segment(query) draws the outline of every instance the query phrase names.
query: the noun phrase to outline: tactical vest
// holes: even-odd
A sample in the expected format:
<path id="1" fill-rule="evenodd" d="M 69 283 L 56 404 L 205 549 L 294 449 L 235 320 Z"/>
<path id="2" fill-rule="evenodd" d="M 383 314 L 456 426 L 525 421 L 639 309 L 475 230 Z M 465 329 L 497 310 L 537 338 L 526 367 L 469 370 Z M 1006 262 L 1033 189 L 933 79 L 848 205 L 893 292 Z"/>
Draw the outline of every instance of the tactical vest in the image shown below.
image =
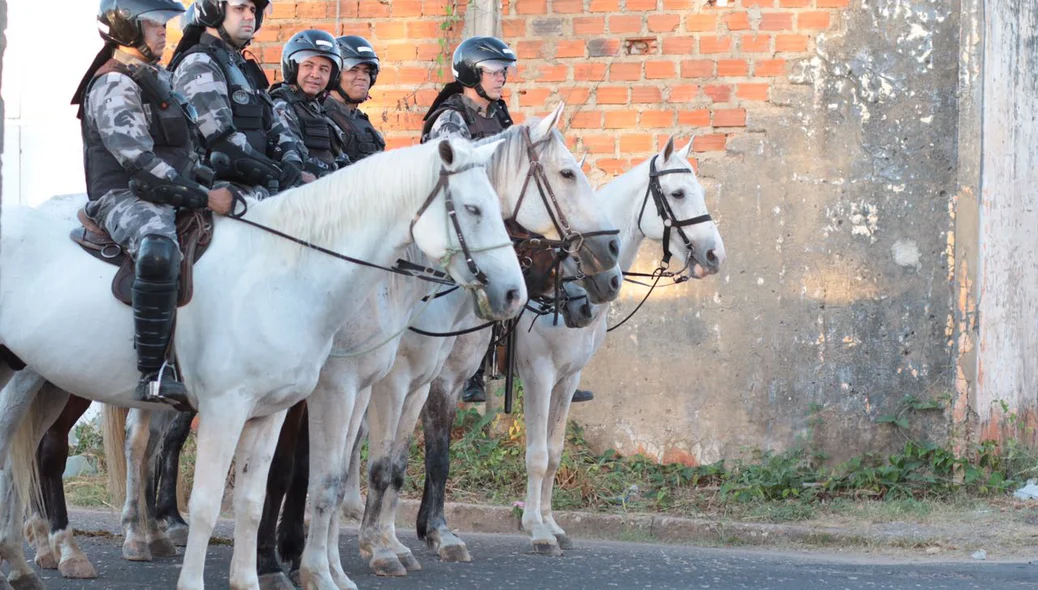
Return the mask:
<path id="1" fill-rule="evenodd" d="M 384 151 L 386 145 L 382 136 L 371 124 L 368 116 L 357 108 L 351 113 L 349 108 L 337 102 L 334 98 L 328 97 L 325 102 L 327 114 L 332 120 L 343 132 L 345 141 L 344 150 L 352 162 L 356 162 L 375 153 Z"/>
<path id="2" fill-rule="evenodd" d="M 324 108 L 320 100 L 308 98 L 301 90 L 295 89 L 285 84 L 279 84 L 271 92 L 271 97 L 286 101 L 293 110 L 299 122 L 303 142 L 310 155 L 329 165 L 334 171 L 336 163 L 335 153 L 338 142 L 337 133 L 325 115 Z"/>
<path id="3" fill-rule="evenodd" d="M 94 74 L 90 87 L 103 75 L 110 72 L 118 72 L 127 76 L 140 88 L 143 102 L 150 115 L 149 132 L 154 144 L 153 151 L 154 155 L 176 169 L 178 173 L 190 178 L 194 162 L 193 122 L 189 114 L 192 110 L 183 97 L 173 91 L 168 80 L 162 78 L 152 66 L 129 66 L 111 59 Z M 84 161 L 88 198 L 93 202 L 112 190 L 124 190 L 128 188 L 132 171 L 128 171 L 105 146 L 96 122 L 85 116 L 80 119 L 84 150 Z"/>
<path id="4" fill-rule="evenodd" d="M 244 134 L 253 150 L 264 155 L 269 155 L 267 131 L 273 127 L 273 104 L 265 92 L 268 82 L 260 67 L 253 60 L 246 60 L 238 51 L 232 51 L 224 41 L 208 34 L 202 34 L 198 43 L 183 53 L 171 67 L 175 68 L 185 57 L 194 53 L 204 53 L 210 57 L 222 71 L 228 86 L 228 96 L 232 113 L 233 124 L 236 130 Z"/>
<path id="5" fill-rule="evenodd" d="M 503 100 L 496 100 L 493 117 L 486 117 L 477 112 L 463 100 L 463 95 L 459 93 L 451 96 L 445 100 L 426 117 L 422 132 L 422 142 L 427 141 L 430 132 L 435 122 L 444 111 L 451 110 L 459 112 L 462 116 L 469 130 L 470 136 L 474 141 L 495 135 L 512 126 L 512 121 Z"/>

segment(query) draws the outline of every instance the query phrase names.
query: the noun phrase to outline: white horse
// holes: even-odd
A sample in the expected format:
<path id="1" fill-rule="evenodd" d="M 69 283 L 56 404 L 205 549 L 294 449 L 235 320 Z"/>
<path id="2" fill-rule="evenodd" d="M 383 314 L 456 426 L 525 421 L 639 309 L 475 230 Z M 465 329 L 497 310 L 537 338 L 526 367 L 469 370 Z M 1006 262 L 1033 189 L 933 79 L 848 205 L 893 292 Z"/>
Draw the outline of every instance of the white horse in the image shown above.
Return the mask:
<path id="1" fill-rule="evenodd" d="M 606 307 L 601 307 L 590 326 L 572 330 L 541 317 L 530 330 L 519 330 L 516 341 L 516 367 L 523 381 L 527 444 L 528 489 L 522 524 L 531 535 L 536 552 L 557 556 L 570 542 L 562 528 L 555 523 L 551 511 L 551 495 L 555 472 L 560 464 L 569 405 L 583 369 L 603 342 L 606 332 Z M 714 223 L 708 218 L 704 192 L 686 158 L 692 142 L 675 152 L 672 139 L 657 156 L 625 173 L 598 191 L 599 201 L 621 233 L 621 267 L 629 269 L 644 238 L 659 242 L 668 235 L 667 251 L 674 253 L 696 279 L 717 272 L 725 258 L 724 245 Z M 444 515 L 445 484 L 449 473 L 449 436 L 456 412 L 456 401 L 464 382 L 478 364 L 488 339 L 475 334 L 459 337 L 441 373 L 435 379 L 422 417 L 426 443 L 426 482 L 417 524 L 417 533 L 445 559 L 469 558 L 463 542 L 451 532 Z M 597 277 L 590 277 L 584 282 L 590 293 L 603 287 Z M 651 167 L 664 174 L 655 175 L 662 209 L 657 208 Z"/>
<path id="2" fill-rule="evenodd" d="M 180 310 L 175 342 L 182 373 L 199 413 L 198 456 L 190 508 L 191 528 L 178 588 L 202 588 L 205 553 L 218 513 L 225 479 L 237 446 L 235 547 L 230 587 L 256 588 L 256 531 L 270 459 L 285 409 L 312 392 L 336 332 L 350 319 L 374 287 L 379 270 L 345 262 L 228 219 L 219 218 L 209 253 L 196 265 L 194 301 Z M 450 275 L 474 294 L 480 314 L 492 318 L 512 317 L 527 299 L 521 271 L 501 221 L 500 207 L 483 167 L 497 146 L 472 147 L 465 142 L 452 140 L 379 154 L 306 186 L 250 206 L 247 218 L 316 244 L 382 266 L 392 264 L 412 241 L 432 260 L 442 261 Z M 31 209 L 5 209 L 0 263 L 5 281 L 0 287 L 0 344 L 58 387 L 86 398 L 129 407 L 148 407 L 134 398 L 136 380 L 130 310 L 110 296 L 109 285 L 114 269 L 85 255 L 67 237 L 70 225 Z M 20 522 L 22 500 L 13 486 L 12 473 L 22 457 L 8 455 L 15 432 L 27 417 L 61 410 L 46 408 L 29 393 L 7 390 L 0 393 L 0 458 L 5 459 L 0 477 L 0 557 L 12 563 L 11 583 L 27 588 L 40 582 L 23 558 Z M 13 370 L 6 361 L 0 365 L 0 384 L 9 381 Z M 35 438 L 27 427 L 18 431 L 19 437 Z M 457 256 L 460 247 L 466 245 L 471 255 Z"/>

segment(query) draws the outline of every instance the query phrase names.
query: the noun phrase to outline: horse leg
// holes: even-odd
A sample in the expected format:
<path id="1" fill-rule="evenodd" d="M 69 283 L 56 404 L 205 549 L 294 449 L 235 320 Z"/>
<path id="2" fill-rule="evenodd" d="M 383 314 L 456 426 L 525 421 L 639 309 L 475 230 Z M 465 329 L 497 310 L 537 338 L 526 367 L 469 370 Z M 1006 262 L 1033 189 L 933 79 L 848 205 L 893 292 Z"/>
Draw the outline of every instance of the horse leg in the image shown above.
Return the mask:
<path id="1" fill-rule="evenodd" d="M 383 499 L 383 506 L 380 512 L 383 528 L 388 531 L 390 546 L 402 564 L 410 571 L 420 570 L 421 566 L 410 549 L 400 542 L 395 532 L 395 524 L 400 492 L 404 483 L 408 463 L 410 443 L 420 413 L 428 397 L 430 385 L 426 383 L 410 392 L 405 397 L 390 455 L 393 472 L 390 478 L 391 485 Z"/>
<path id="2" fill-rule="evenodd" d="M 234 545 L 228 586 L 233 590 L 258 588 L 259 584 L 257 569 L 257 533 L 263 511 L 270 465 L 278 442 L 277 435 L 281 430 L 288 411 L 280 411 L 270 415 L 249 420 L 244 427 L 238 447 L 235 461 L 236 469 L 234 496 L 235 527 L 234 534 Z"/>
<path id="3" fill-rule="evenodd" d="M 79 579 L 92 579 L 97 577 L 97 572 L 89 560 L 76 543 L 69 523 L 62 479 L 69 452 L 68 434 L 79 419 L 91 405 L 92 401 L 70 395 L 58 419 L 46 432 L 38 447 L 37 453 L 40 475 L 40 482 L 43 494 L 44 511 L 50 523 L 50 532 L 43 538 L 51 560 L 64 578 Z M 38 553 L 35 560 L 38 565 L 45 567 L 41 561 L 46 561 L 46 556 Z M 48 383 L 44 388 L 57 388 Z"/>
<path id="4" fill-rule="evenodd" d="M 560 548 L 564 550 L 572 548 L 572 542 L 561 527 L 554 520 L 552 510 L 552 498 L 555 476 L 560 465 L 565 443 L 566 424 L 572 397 L 579 383 L 580 373 L 559 380 L 552 391 L 548 425 L 548 466 L 542 483 L 541 498 L 541 515 L 545 525 L 550 528 L 558 543 Z"/>
<path id="5" fill-rule="evenodd" d="M 352 363 L 330 359 L 323 368 L 316 389 L 307 400 L 309 417 L 310 460 L 309 495 L 312 510 L 307 540 L 300 565 L 300 581 L 304 590 L 342 590 L 356 587 L 341 569 L 341 563 L 333 564 L 337 570 L 333 576 L 329 556 L 329 542 L 338 543 L 338 538 L 329 539 L 333 529 L 331 521 L 338 518 L 338 498 L 340 493 L 343 458 L 357 390 Z"/>
<path id="6" fill-rule="evenodd" d="M 124 446 L 127 467 L 126 476 L 126 494 L 120 522 L 124 532 L 124 542 L 122 551 L 124 559 L 131 561 L 152 561 L 152 556 L 146 535 L 142 528 L 140 493 L 142 488 L 148 444 L 150 437 L 149 426 L 151 411 L 132 409 L 128 414 L 125 427 L 126 435 Z"/>
<path id="7" fill-rule="evenodd" d="M 362 403 L 359 393 L 354 412 L 354 422 L 359 421 L 356 428 L 351 428 L 351 432 L 357 433 L 353 439 L 349 457 L 350 461 L 344 486 L 344 495 L 341 504 L 341 513 L 343 517 L 351 520 L 358 521 L 362 520 L 364 509 L 364 501 L 360 491 L 360 472 L 361 460 L 360 456 L 363 442 L 368 434 L 368 429 L 366 417 L 366 411 L 370 397 L 370 388 L 366 389 L 367 395 Z"/>
<path id="8" fill-rule="evenodd" d="M 359 450 L 360 442 L 366 435 L 366 415 L 371 396 L 371 386 L 358 390 L 354 401 L 353 408 L 342 457 L 349 462 L 341 465 L 341 476 L 345 482 L 340 486 L 337 501 L 339 509 L 336 513 L 341 515 L 345 496 L 347 492 L 346 485 L 354 469 L 358 472 L 353 483 L 359 499 Z M 340 588 L 350 588 L 352 583 L 341 566 L 342 562 L 338 540 L 340 536 L 341 519 L 333 516 L 329 530 L 329 541 L 328 546 L 331 575 Z"/>
<path id="9" fill-rule="evenodd" d="M 298 446 L 304 443 L 300 438 L 301 425 L 305 419 L 305 401 L 301 401 L 289 409 L 281 429 L 269 471 L 266 485 L 267 491 L 258 532 L 258 544 L 257 567 L 261 589 L 289 589 L 293 587 L 283 572 L 278 558 L 276 533 L 278 528 L 278 516 L 285 498 L 285 491 L 299 466 L 298 462 L 294 461 L 294 454 Z"/>
<path id="10" fill-rule="evenodd" d="M 145 456 L 141 464 L 140 477 L 134 482 L 128 478 L 127 484 L 136 483 L 141 487 L 137 490 L 128 487 L 128 497 L 137 499 L 143 507 L 141 524 L 144 528 L 145 536 L 150 551 L 153 557 L 170 557 L 178 555 L 176 547 L 166 533 L 162 530 L 156 517 L 157 512 L 154 475 L 157 459 L 157 449 L 160 441 L 157 435 L 153 436 L 149 431 L 148 442 L 145 446 Z M 163 412 L 151 417 L 153 422 L 160 422 L 162 429 L 160 433 L 172 418 L 168 412 Z"/>
<path id="11" fill-rule="evenodd" d="M 25 559 L 22 536 L 23 496 L 33 497 L 30 483 L 35 469 L 32 463 L 41 437 L 61 412 L 69 396 L 61 389 L 43 387 L 45 382 L 38 374 L 27 369 L 17 375 L 3 362 L 0 367 L 0 381 L 6 384 L 0 395 L 0 563 L 9 562 L 10 572 L 6 583 L 15 590 L 45 590 L 45 586 Z"/>
<path id="12" fill-rule="evenodd" d="M 218 518 L 227 476 L 237 443 L 249 412 L 249 407 L 231 405 L 226 398 L 222 398 L 220 407 L 205 413 L 201 412 L 198 433 L 198 451 L 195 469 L 195 477 L 189 504 L 189 537 L 176 590 L 201 590 L 203 586 L 204 565 L 209 541 Z"/>
<path id="13" fill-rule="evenodd" d="M 180 458 L 183 447 L 190 433 L 191 423 L 197 414 L 193 412 L 179 413 L 168 426 L 163 436 L 156 468 L 157 480 L 156 519 L 165 523 L 167 534 L 175 546 L 183 546 L 187 543 L 188 527 L 179 510 L 177 490 L 178 486 Z"/>
<path id="14" fill-rule="evenodd" d="M 526 462 L 528 477 L 527 493 L 522 520 L 523 529 L 531 534 L 535 552 L 543 555 L 560 556 L 562 552 L 551 528 L 544 523 L 540 503 L 549 460 L 547 444 L 549 409 L 551 393 L 554 382 L 555 369 L 551 362 L 535 362 L 525 366 L 520 362 L 520 368 L 524 389 L 524 405 L 527 443 L 526 454 Z"/>
<path id="15" fill-rule="evenodd" d="M 391 544 L 392 531 L 385 526 L 383 511 L 388 510 L 387 498 L 398 470 L 393 463 L 398 460 L 394 453 L 393 444 L 402 413 L 405 398 L 410 379 L 392 372 L 372 387 L 372 394 L 367 416 L 369 427 L 369 455 L 368 494 L 358 542 L 361 555 L 370 558 L 369 565 L 379 576 L 406 576 L 407 570 L 396 555 L 396 547 Z"/>
<path id="16" fill-rule="evenodd" d="M 446 484 L 449 477 L 450 463 L 449 459 L 450 437 L 457 411 L 456 399 L 460 388 L 460 383 L 450 383 L 442 376 L 433 380 L 422 416 L 425 445 L 425 459 L 426 477 L 416 527 L 419 538 L 424 540 L 428 546 L 436 550 L 443 561 L 452 562 L 468 562 L 472 559 L 464 542 L 451 531 L 446 521 L 444 510 Z"/>

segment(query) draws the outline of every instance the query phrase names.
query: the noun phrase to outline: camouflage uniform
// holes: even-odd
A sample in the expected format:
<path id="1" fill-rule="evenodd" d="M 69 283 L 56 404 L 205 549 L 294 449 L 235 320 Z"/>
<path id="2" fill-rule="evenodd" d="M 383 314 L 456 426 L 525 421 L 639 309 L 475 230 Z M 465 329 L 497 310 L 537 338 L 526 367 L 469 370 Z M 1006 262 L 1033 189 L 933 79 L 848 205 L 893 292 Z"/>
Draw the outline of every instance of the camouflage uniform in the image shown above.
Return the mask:
<path id="1" fill-rule="evenodd" d="M 84 106 L 85 123 L 97 130 L 107 150 L 126 168 L 142 167 L 158 177 L 174 178 L 178 173 L 170 164 L 153 155 L 154 142 L 149 130 L 153 114 L 144 104 L 140 87 L 127 75 L 117 72 L 109 72 L 97 78 L 86 98 Z M 148 235 L 164 236 L 177 243 L 175 221 L 176 209 L 169 205 L 156 204 L 139 198 L 127 188 L 109 190 L 97 200 L 90 201 L 86 208 L 87 215 L 109 232 L 114 240 L 132 254 L 136 252 L 141 240 Z M 153 67 L 161 78 L 169 81 L 170 73 L 158 66 L 149 66 L 118 52 L 115 58 L 142 67 Z"/>
<path id="2" fill-rule="evenodd" d="M 426 130 L 422 142 L 450 137 L 459 137 L 467 139 L 481 139 L 497 133 L 511 126 L 512 122 L 503 101 L 493 101 L 485 109 L 460 92 L 451 96 L 434 107 L 429 115 L 435 117 L 430 123 L 426 122 Z M 471 120 L 471 125 L 459 109 L 463 109 Z M 441 111 L 437 116 L 436 110 Z"/>
<path id="3" fill-rule="evenodd" d="M 197 111 L 197 121 L 200 132 L 207 141 L 219 136 L 234 125 L 227 80 L 220 67 L 206 53 L 193 53 L 188 55 L 177 65 L 173 75 L 174 90 L 184 95 Z M 277 146 L 281 156 L 278 160 L 302 165 L 302 146 L 288 130 L 288 126 L 282 115 L 275 112 L 275 120 L 272 128 L 267 131 L 267 135 Z M 263 199 L 270 195 L 266 187 L 237 185 L 242 191 L 244 196 Z M 229 135 L 228 141 L 248 152 L 254 151 L 245 135 L 238 130 Z M 260 93 L 264 91 L 253 89 L 252 93 Z"/>
<path id="4" fill-rule="evenodd" d="M 291 136 L 302 152 L 302 160 L 304 164 L 304 170 L 312 173 L 319 177 L 351 164 L 351 160 L 342 149 L 345 144 L 345 140 L 342 129 L 326 114 L 325 107 L 321 100 L 304 100 L 299 102 L 300 108 L 307 109 L 309 115 L 314 119 L 323 119 L 327 124 L 331 137 L 331 148 L 324 158 L 319 157 L 308 149 L 306 138 L 303 133 L 304 126 L 294 107 L 275 90 L 272 94 L 274 101 L 274 111 L 278 119 L 284 122 L 287 134 Z M 335 160 L 332 162 L 326 161 L 329 157 Z"/>

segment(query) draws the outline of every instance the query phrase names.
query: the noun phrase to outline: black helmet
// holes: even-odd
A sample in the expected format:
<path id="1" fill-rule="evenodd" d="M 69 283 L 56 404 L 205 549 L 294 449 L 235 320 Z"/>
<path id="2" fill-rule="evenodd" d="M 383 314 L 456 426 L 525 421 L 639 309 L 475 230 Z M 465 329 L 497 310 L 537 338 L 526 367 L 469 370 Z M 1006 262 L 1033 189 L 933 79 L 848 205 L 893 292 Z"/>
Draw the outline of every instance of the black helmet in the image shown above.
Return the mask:
<path id="1" fill-rule="evenodd" d="M 337 86 L 340 73 L 342 69 L 342 59 L 334 37 L 326 31 L 314 29 L 299 32 L 293 35 L 284 45 L 281 59 L 282 75 L 286 84 L 297 84 L 298 65 L 309 57 L 318 56 L 328 58 L 332 63 L 332 70 L 329 82 L 325 90 Z"/>
<path id="2" fill-rule="evenodd" d="M 502 62 L 506 65 L 514 65 L 516 61 L 515 53 L 502 41 L 494 37 L 472 37 L 465 40 L 458 46 L 453 55 L 453 74 L 456 80 L 465 87 L 478 88 L 481 80 L 481 62 Z"/>
<path id="3" fill-rule="evenodd" d="M 164 25 L 171 19 L 185 12 L 184 6 L 178 0 L 101 0 L 97 19 L 100 36 L 107 43 L 138 49 L 152 63 L 160 58 L 145 44 L 142 20 L 148 20 Z"/>
<path id="4" fill-rule="evenodd" d="M 271 0 L 197 0 L 192 6 L 197 6 L 196 22 L 202 26 L 222 29 L 223 22 L 226 14 L 226 5 L 229 1 L 235 4 L 240 4 L 249 1 L 253 2 L 256 8 L 256 19 L 255 32 L 261 28 L 265 11 L 271 5 Z"/>
<path id="5" fill-rule="evenodd" d="M 368 64 L 371 68 L 370 85 L 374 87 L 380 68 L 380 61 L 371 43 L 362 37 L 353 35 L 339 37 L 335 39 L 343 59 L 342 70 L 347 71 L 360 64 Z"/>

